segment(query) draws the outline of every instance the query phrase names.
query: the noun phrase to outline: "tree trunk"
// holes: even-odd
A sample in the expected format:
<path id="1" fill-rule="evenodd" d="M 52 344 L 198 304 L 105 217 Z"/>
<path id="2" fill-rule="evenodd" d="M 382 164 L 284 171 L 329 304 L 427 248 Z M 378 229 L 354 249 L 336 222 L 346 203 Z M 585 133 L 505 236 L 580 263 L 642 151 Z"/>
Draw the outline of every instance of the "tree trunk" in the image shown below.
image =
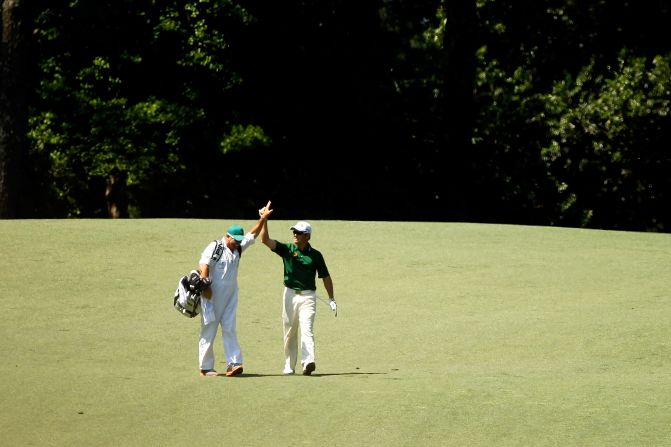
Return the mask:
<path id="1" fill-rule="evenodd" d="M 25 130 L 27 126 L 27 114 L 25 78 L 25 56 L 24 51 L 27 38 L 23 34 L 24 29 L 21 18 L 21 0 L 2 0 L 2 39 L 0 43 L 0 218 L 12 218 L 17 217 L 20 187 L 19 183 L 22 155 L 26 146 Z"/>
<path id="2" fill-rule="evenodd" d="M 471 133 L 473 126 L 473 93 L 475 78 L 475 31 L 477 27 L 476 0 L 444 0 L 443 5 L 446 15 L 447 21 L 443 38 L 443 48 L 445 61 L 443 106 L 445 120 L 442 124 L 442 143 L 438 150 L 439 165 L 443 168 L 442 193 L 444 201 L 442 219 L 469 220 L 469 196 L 475 186 L 472 181 L 472 168 L 467 164 L 470 159 Z"/>
<path id="3" fill-rule="evenodd" d="M 108 215 L 111 218 L 128 218 L 128 196 L 126 188 L 127 181 L 127 177 L 125 173 L 116 170 L 107 177 L 106 185 L 105 198 L 107 203 Z"/>

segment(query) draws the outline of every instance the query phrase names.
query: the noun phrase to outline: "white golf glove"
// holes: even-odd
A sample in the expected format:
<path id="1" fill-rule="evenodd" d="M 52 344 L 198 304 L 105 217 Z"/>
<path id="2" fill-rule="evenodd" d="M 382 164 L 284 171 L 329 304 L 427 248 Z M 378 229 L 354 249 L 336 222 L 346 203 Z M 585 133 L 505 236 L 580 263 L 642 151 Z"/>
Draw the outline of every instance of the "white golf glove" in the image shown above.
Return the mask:
<path id="1" fill-rule="evenodd" d="M 331 307 L 332 311 L 334 311 L 337 317 L 337 304 L 333 298 L 330 298 L 328 302 L 329 306 Z"/>

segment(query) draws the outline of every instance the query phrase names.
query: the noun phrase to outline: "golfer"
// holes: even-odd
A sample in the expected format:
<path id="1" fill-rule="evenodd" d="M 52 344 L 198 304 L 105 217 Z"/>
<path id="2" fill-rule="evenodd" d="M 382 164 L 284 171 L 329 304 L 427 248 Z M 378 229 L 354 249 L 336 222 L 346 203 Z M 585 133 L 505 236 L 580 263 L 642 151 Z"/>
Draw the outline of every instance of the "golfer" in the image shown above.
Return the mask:
<path id="1" fill-rule="evenodd" d="M 303 375 L 309 375 L 316 369 L 315 360 L 315 342 L 313 328 L 316 311 L 316 295 L 315 275 L 322 279 L 329 298 L 329 303 L 332 309 L 336 310 L 333 289 L 333 283 L 322 254 L 311 246 L 309 242 L 312 231 L 311 224 L 301 221 L 290 228 L 293 233 L 293 243 L 283 243 L 270 239 L 265 218 L 262 222 L 261 241 L 283 259 L 284 272 L 283 310 L 282 314 L 284 334 L 284 353 L 285 357 L 284 374 L 293 374 L 297 360 L 297 335 L 300 328 L 302 358 L 301 363 Z M 270 215 L 270 201 L 266 208 L 260 209 L 260 215 Z"/>
<path id="2" fill-rule="evenodd" d="M 246 235 L 241 225 L 231 225 L 224 236 L 220 241 L 213 241 L 202 252 L 199 264 L 201 278 L 211 278 L 211 287 L 203 294 L 199 346 L 199 363 L 201 376 L 218 376 L 214 368 L 215 361 L 213 349 L 213 343 L 220 325 L 222 330 L 222 338 L 227 364 L 226 376 L 235 376 L 243 373 L 243 358 L 236 331 L 236 316 L 238 301 L 238 285 L 237 281 L 238 269 L 242 253 L 253 244 L 267 218 L 272 212 L 267 205 L 251 230 Z M 219 252 L 215 254 L 216 247 L 220 248 Z"/>

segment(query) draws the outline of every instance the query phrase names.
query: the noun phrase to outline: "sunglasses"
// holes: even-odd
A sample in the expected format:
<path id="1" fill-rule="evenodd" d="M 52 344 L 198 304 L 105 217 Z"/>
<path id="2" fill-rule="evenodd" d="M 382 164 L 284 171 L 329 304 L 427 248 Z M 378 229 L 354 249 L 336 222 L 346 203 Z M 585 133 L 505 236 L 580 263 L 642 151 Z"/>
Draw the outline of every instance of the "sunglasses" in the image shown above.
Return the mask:
<path id="1" fill-rule="evenodd" d="M 307 233 L 303 232 L 302 232 L 295 230 L 293 232 L 294 235 L 303 235 Z"/>

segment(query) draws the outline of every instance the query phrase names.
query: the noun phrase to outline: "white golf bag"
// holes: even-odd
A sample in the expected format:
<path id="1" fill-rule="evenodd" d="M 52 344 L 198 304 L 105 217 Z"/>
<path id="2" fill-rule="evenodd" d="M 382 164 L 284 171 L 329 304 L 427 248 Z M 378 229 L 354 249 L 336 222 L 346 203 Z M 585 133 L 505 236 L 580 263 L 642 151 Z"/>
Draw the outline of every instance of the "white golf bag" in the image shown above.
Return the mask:
<path id="1" fill-rule="evenodd" d="M 190 318 L 197 316 L 201 310 L 201 294 L 211 283 L 209 278 L 200 279 L 200 273 L 196 270 L 192 270 L 188 276 L 184 276 L 180 278 L 174 295 L 174 308 L 183 315 Z M 219 240 L 215 240 L 215 248 L 212 255 L 211 260 L 215 262 L 221 257 L 224 247 L 223 241 Z M 212 305 L 209 305 L 204 314 L 206 323 L 214 319 L 214 310 Z"/>
<path id="2" fill-rule="evenodd" d="M 200 312 L 201 308 L 201 289 L 193 286 L 198 283 L 196 279 L 200 277 L 197 271 L 193 270 L 188 276 L 184 276 L 180 278 L 174 296 L 174 307 L 183 315 L 190 318 L 197 316 Z"/>

